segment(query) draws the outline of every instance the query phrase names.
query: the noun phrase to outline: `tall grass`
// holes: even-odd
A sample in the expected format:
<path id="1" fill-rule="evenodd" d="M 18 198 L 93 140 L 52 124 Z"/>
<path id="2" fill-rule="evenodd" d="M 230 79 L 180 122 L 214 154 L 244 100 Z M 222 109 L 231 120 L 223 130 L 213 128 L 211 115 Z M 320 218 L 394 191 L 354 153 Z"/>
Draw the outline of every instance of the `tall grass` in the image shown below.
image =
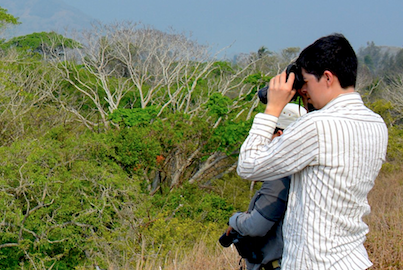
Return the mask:
<path id="1" fill-rule="evenodd" d="M 367 236 L 367 240 L 365 244 L 370 258 L 374 265 L 370 270 L 403 269 L 403 171 L 393 173 L 384 173 L 379 176 L 373 189 L 369 195 L 369 200 L 372 210 L 370 215 L 365 218 L 366 223 L 370 226 L 370 231 Z"/>
<path id="2" fill-rule="evenodd" d="M 238 270 L 239 268 L 240 258 L 236 249 L 232 246 L 225 249 L 217 244 L 215 248 L 208 247 L 202 240 L 194 245 L 193 249 L 189 252 L 183 252 L 180 250 L 176 250 L 175 253 L 163 260 L 157 259 L 153 260 L 139 258 L 133 266 L 131 264 L 125 267 L 117 267 L 113 265 L 108 266 L 108 270 L 133 270 L 131 269 L 140 270 L 212 270 L 210 269 L 219 270 Z"/>

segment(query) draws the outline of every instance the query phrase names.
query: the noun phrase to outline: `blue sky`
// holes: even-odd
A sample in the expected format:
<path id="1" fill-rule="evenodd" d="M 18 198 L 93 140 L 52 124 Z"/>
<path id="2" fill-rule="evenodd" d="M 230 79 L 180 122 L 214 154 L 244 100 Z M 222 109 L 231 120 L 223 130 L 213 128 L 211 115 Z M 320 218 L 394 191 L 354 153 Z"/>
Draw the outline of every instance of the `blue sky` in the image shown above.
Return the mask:
<path id="1" fill-rule="evenodd" d="M 382 45 L 403 47 L 403 0 L 397 0 L 340 0 L 336 1 L 324 0 L 247 0 L 174 0 L 168 1 L 156 0 L 62 0 L 68 4 L 78 8 L 85 13 L 96 19 L 106 23 L 127 20 L 135 22 L 141 22 L 166 32 L 171 27 L 177 32 L 190 35 L 201 44 L 208 44 L 217 49 L 232 45 L 226 52 L 235 53 L 257 51 L 262 45 L 275 52 L 288 47 L 305 47 L 321 36 L 337 32 L 343 33 L 350 41 L 356 50 L 366 45 L 368 41 L 374 41 L 376 45 Z"/>

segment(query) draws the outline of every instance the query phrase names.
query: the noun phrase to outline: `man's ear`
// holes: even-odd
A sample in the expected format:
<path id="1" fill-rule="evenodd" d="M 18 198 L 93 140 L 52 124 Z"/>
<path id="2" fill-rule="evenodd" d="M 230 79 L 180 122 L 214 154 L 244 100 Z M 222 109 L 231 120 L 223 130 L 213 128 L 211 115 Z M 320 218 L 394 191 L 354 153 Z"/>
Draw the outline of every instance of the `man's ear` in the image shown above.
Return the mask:
<path id="1" fill-rule="evenodd" d="M 283 135 L 283 130 L 278 130 L 276 134 L 276 135 L 280 136 Z"/>
<path id="2" fill-rule="evenodd" d="M 325 79 L 328 86 L 331 86 L 329 85 L 333 84 L 335 78 L 334 77 L 333 73 L 327 70 L 325 70 L 323 75 Z"/>

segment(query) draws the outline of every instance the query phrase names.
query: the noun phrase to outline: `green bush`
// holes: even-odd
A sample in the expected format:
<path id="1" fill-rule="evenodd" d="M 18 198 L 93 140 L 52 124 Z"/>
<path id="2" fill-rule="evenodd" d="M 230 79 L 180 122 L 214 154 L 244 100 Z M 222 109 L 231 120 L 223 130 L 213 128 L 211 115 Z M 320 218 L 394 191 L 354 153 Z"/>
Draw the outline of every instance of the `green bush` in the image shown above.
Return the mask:
<path id="1" fill-rule="evenodd" d="M 212 192 L 208 192 L 201 189 L 196 185 L 192 184 L 186 184 L 181 187 L 174 190 L 167 195 L 157 194 L 151 198 L 151 204 L 150 213 L 153 218 L 149 222 L 146 228 L 145 233 L 150 240 L 150 245 L 153 251 L 160 250 L 162 256 L 164 256 L 175 246 L 184 249 L 191 249 L 200 238 L 207 235 L 211 245 L 216 242 L 220 234 L 224 231 L 229 218 L 234 212 L 234 207 L 223 198 Z"/>
<path id="2" fill-rule="evenodd" d="M 98 243 L 93 242 L 98 239 L 107 239 L 115 231 L 124 236 L 127 223 L 137 224 L 136 212 L 142 212 L 141 205 L 142 200 L 138 181 L 127 176 L 117 164 L 100 163 L 87 152 L 87 145 L 96 144 L 90 138 L 84 135 L 79 141 L 75 136 L 63 135 L 63 129 L 57 129 L 36 140 L 21 140 L 8 147 L 0 147 L 1 160 L 0 167 L 0 201 L 2 208 L 0 219 L 2 220 L 0 234 L 1 243 L 7 245 L 0 249 L 0 269 L 17 269 L 38 266 L 59 269 L 71 269 L 86 262 L 88 253 L 92 252 Z"/>

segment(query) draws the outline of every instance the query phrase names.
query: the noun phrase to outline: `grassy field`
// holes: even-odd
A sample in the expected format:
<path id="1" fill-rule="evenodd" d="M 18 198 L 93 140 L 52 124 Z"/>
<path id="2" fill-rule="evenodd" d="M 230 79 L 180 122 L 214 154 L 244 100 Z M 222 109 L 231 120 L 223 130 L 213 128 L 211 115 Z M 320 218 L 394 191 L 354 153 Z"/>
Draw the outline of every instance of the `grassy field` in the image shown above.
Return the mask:
<path id="1" fill-rule="evenodd" d="M 367 237 L 366 246 L 370 258 L 374 265 L 371 269 L 377 270 L 394 269 L 403 269 L 403 171 L 396 173 L 383 174 L 378 177 L 374 188 L 369 195 L 369 200 L 372 210 L 371 214 L 364 219 L 370 227 L 370 232 Z"/>

